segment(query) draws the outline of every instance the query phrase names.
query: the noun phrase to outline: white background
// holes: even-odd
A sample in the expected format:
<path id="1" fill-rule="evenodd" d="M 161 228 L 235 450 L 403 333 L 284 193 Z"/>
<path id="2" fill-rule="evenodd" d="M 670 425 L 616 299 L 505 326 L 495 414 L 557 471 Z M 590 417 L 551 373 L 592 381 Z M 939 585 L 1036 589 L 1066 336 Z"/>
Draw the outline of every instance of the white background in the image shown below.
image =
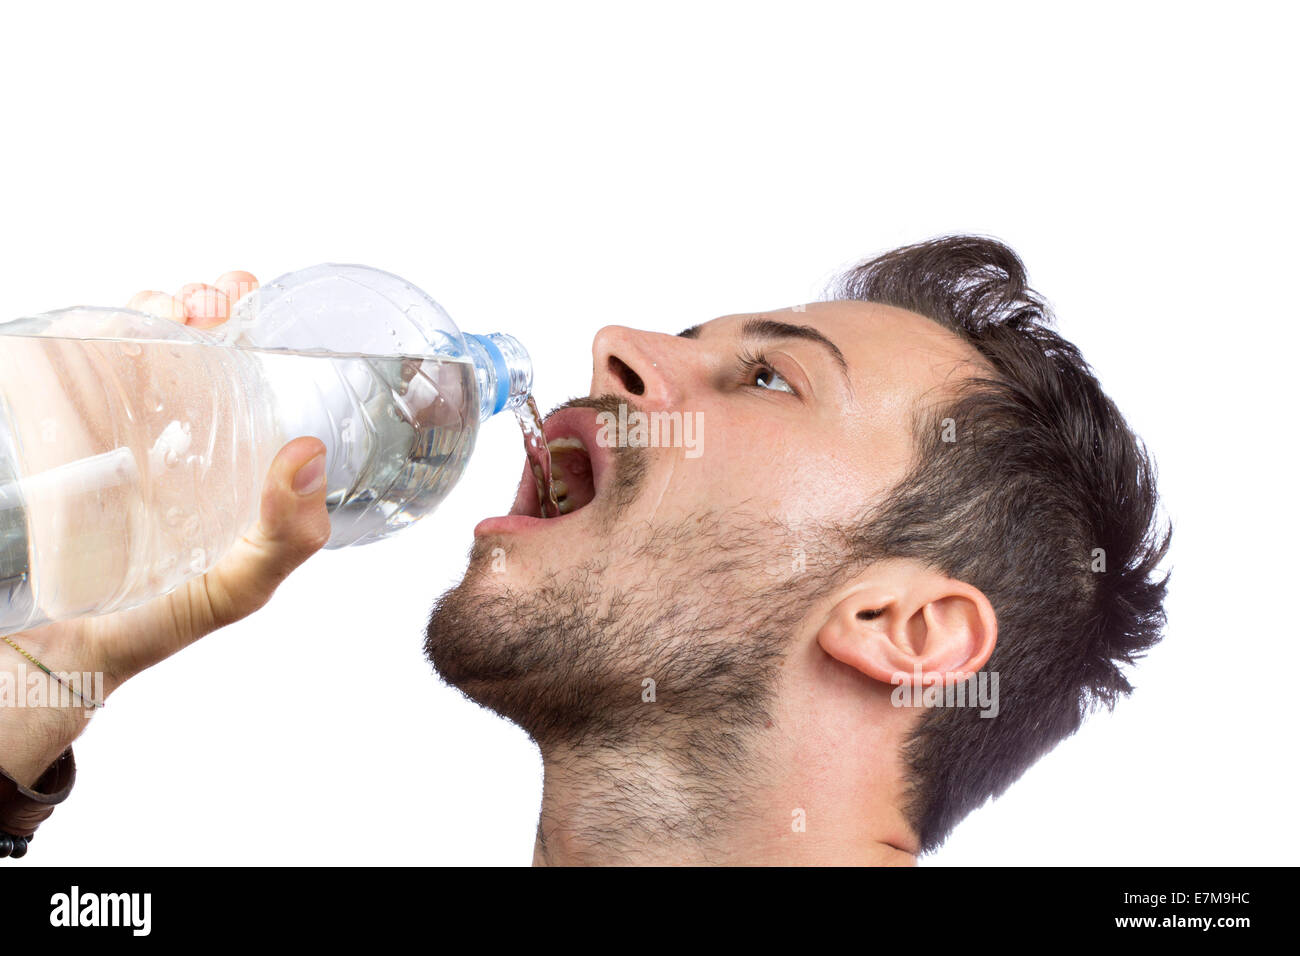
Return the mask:
<path id="1" fill-rule="evenodd" d="M 221 4 L 6 5 L 0 17 L 0 263 L 3 318 L 79 303 L 120 304 L 142 287 L 168 290 L 239 267 L 265 278 L 322 261 L 364 262 L 401 274 L 438 298 L 466 331 L 511 331 L 533 351 L 542 405 L 587 392 L 592 334 L 611 323 L 672 332 L 717 315 L 812 300 L 839 266 L 900 244 L 956 230 L 993 234 L 1012 244 L 1159 463 L 1166 506 L 1176 525 L 1168 638 L 1133 674 L 1139 691 L 1046 757 L 1004 798 L 971 816 L 929 864 L 1280 863 L 1295 860 L 1295 613 L 1296 157 L 1292 15 L 1285 4 L 571 4 Z M 79 783 L 36 840 L 28 864 L 349 863 L 525 864 L 531 859 L 541 764 L 523 734 L 439 684 L 420 654 L 423 626 L 433 597 L 459 579 L 475 522 L 509 505 L 523 459 L 513 420 L 487 425 L 466 477 L 435 516 L 383 544 L 319 555 L 286 582 L 268 608 L 127 684 L 78 743 Z"/>

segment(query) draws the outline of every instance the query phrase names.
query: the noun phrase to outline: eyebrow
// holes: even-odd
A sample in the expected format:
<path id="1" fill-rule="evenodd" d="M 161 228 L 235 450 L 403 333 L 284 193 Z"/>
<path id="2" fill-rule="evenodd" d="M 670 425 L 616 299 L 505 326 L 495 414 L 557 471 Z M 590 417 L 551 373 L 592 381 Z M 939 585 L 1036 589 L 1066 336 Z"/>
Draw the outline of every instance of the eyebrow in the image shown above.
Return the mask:
<path id="1" fill-rule="evenodd" d="M 848 364 L 841 350 L 829 339 L 819 331 L 811 326 L 799 325 L 763 318 L 751 318 L 744 322 L 741 329 L 741 339 L 767 341 L 775 340 L 794 339 L 812 342 L 824 348 L 835 362 L 848 382 Z M 695 325 L 678 333 L 679 337 L 690 339 L 699 339 L 703 325 Z"/>

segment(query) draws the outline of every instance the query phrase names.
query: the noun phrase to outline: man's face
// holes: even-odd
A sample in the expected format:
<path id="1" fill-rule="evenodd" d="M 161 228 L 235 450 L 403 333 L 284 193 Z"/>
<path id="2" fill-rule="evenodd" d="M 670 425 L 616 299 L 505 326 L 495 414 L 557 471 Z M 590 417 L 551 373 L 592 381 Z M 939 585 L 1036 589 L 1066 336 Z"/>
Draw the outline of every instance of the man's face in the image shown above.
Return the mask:
<path id="1" fill-rule="evenodd" d="M 781 658 L 807 629 L 815 601 L 848 559 L 838 532 L 854 526 L 902 478 L 914 452 L 913 413 L 967 369 L 972 354 L 958 338 L 917 314 L 870 303 L 839 301 L 758 314 L 722 316 L 677 336 L 610 327 L 597 334 L 590 396 L 568 404 L 547 420 L 547 437 L 562 438 L 555 468 L 576 508 L 557 518 L 541 519 L 533 477 L 526 467 L 512 516 L 481 522 L 465 580 L 440 600 L 428 627 L 427 652 L 444 678 L 480 702 L 517 721 L 546 747 L 622 739 L 636 727 L 667 735 L 696 718 L 737 728 L 765 718 Z M 655 426 L 655 413 L 674 413 L 672 431 Z M 647 687 L 658 706 L 647 709 Z"/>

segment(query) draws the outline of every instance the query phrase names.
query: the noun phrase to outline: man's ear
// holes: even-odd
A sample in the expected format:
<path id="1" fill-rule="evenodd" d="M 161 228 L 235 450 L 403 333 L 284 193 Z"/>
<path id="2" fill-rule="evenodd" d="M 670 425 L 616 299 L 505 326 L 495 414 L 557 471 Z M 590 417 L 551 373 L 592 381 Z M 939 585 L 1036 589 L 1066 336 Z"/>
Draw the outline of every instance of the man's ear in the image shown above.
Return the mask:
<path id="1" fill-rule="evenodd" d="M 918 674 L 930 680 L 941 677 L 944 683 L 964 680 L 987 664 L 996 643 L 996 615 L 982 591 L 911 561 L 886 561 L 870 566 L 859 579 L 842 591 L 818 632 L 818 643 L 828 655 L 885 684 L 914 684 Z"/>

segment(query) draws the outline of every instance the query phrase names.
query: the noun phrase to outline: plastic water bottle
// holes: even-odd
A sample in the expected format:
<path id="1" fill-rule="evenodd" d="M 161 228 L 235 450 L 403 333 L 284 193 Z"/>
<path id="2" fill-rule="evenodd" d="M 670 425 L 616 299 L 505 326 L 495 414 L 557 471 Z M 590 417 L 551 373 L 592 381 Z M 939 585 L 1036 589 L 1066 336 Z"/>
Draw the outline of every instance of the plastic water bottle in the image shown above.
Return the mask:
<path id="1" fill-rule="evenodd" d="M 208 570 L 257 518 L 263 482 L 276 451 L 296 436 L 313 435 L 325 443 L 331 548 L 373 542 L 431 513 L 461 476 L 483 419 L 524 403 L 531 388 L 531 361 L 517 341 L 507 335 L 465 336 L 428 295 L 394 275 L 358 265 L 322 265 L 283 276 L 241 299 L 224 325 L 204 331 L 130 310 L 78 307 L 0 324 L 0 635 L 75 616 L 123 609 L 149 600 Z"/>

